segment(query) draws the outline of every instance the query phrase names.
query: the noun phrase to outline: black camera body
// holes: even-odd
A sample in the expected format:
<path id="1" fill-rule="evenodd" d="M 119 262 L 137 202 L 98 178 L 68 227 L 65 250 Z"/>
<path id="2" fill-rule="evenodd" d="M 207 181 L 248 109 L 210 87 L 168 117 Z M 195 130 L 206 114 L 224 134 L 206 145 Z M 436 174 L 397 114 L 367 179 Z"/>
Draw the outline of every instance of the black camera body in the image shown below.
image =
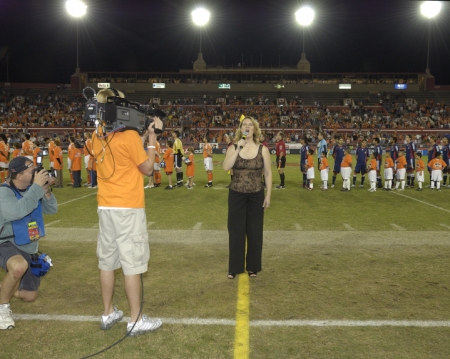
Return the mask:
<path id="1" fill-rule="evenodd" d="M 34 169 L 33 176 L 33 182 L 34 180 L 34 174 L 39 172 L 45 169 L 43 166 L 43 163 L 42 163 L 44 155 L 48 155 L 48 153 L 45 149 L 44 151 L 39 151 L 36 158 L 36 165 Z M 57 177 L 57 172 L 54 170 L 51 170 L 47 171 L 50 177 Z"/>

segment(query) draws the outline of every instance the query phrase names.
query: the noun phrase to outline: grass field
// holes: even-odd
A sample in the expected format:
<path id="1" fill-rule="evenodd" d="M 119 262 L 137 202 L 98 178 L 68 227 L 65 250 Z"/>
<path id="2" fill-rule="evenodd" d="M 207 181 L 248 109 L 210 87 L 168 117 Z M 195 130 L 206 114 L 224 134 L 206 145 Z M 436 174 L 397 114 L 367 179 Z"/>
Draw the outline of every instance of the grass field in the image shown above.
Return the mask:
<path id="1" fill-rule="evenodd" d="M 441 358 L 450 358 L 450 237 L 450 189 L 445 188 L 440 192 L 406 190 L 402 193 L 379 191 L 372 193 L 358 187 L 347 193 L 339 192 L 342 182 L 339 177 L 335 188 L 326 192 L 302 190 L 297 155 L 288 156 L 286 171 L 286 190 L 272 190 L 271 207 L 266 211 L 262 272 L 254 279 L 242 274 L 233 280 L 226 279 L 228 256 L 227 210 L 227 188 L 229 177 L 220 166 L 223 156 L 215 155 L 214 187 L 205 189 L 206 177 L 200 156 L 196 160 L 196 187 L 190 191 L 183 187 L 168 191 L 163 189 L 167 181 L 163 173 L 163 187 L 146 190 L 146 208 L 151 250 L 150 269 L 144 276 L 144 312 L 150 317 L 163 318 L 163 327 L 158 331 L 135 338 L 129 338 L 97 357 L 106 358 Z M 97 222 L 95 189 L 66 187 L 53 190 L 60 205 L 58 214 L 46 217 L 47 236 L 41 240 L 40 250 L 52 256 L 54 266 L 42 282 L 38 299 L 35 303 L 23 303 L 13 298 L 11 305 L 16 321 L 16 329 L 1 332 L 0 358 L 81 358 L 102 349 L 123 337 L 127 325 L 121 322 L 107 332 L 98 329 L 102 307 L 96 253 Z M 115 302 L 128 315 L 121 271 L 117 271 Z M 274 186 L 280 180 L 273 166 Z"/>

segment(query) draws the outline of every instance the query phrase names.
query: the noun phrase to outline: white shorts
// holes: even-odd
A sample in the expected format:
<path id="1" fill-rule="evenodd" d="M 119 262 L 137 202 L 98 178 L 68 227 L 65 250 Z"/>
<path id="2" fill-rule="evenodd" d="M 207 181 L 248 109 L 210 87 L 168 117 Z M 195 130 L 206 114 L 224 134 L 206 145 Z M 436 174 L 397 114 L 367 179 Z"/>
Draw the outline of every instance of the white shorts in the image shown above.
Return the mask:
<path id="1" fill-rule="evenodd" d="M 415 175 L 417 182 L 424 182 L 424 171 L 417 171 Z"/>
<path id="2" fill-rule="evenodd" d="M 370 170 L 368 173 L 369 182 L 376 182 L 377 180 L 377 171 L 375 170 Z"/>
<path id="3" fill-rule="evenodd" d="M 0 168 L 8 169 L 9 168 L 9 164 L 4 162 L 0 162 Z"/>
<path id="4" fill-rule="evenodd" d="M 403 168 L 401 169 L 397 169 L 397 179 L 400 180 L 405 180 L 406 170 L 407 169 Z"/>
<path id="5" fill-rule="evenodd" d="M 213 169 L 213 164 L 212 159 L 211 157 L 207 157 L 205 158 L 204 159 L 204 166 L 206 171 L 212 171 Z"/>
<path id="6" fill-rule="evenodd" d="M 346 179 L 350 179 L 350 178 L 352 171 L 351 167 L 341 167 L 341 174 L 343 179 L 346 180 Z"/>
<path id="7" fill-rule="evenodd" d="M 442 181 L 442 170 L 432 170 L 431 173 L 431 181 Z"/>
<path id="8" fill-rule="evenodd" d="M 89 164 L 90 156 L 91 155 L 85 155 L 84 158 L 85 168 L 87 169 Z"/>
<path id="9" fill-rule="evenodd" d="M 328 181 L 328 176 L 329 178 L 328 174 L 329 170 L 328 169 L 324 169 L 320 171 L 321 179 L 323 181 Z"/>
<path id="10" fill-rule="evenodd" d="M 393 169 L 391 168 L 385 168 L 384 172 L 384 176 L 385 180 L 392 180 L 393 178 Z"/>
<path id="11" fill-rule="evenodd" d="M 314 174 L 315 176 L 315 171 L 314 167 L 310 167 L 312 168 L 308 168 L 307 171 L 307 179 L 313 179 L 315 178 Z"/>

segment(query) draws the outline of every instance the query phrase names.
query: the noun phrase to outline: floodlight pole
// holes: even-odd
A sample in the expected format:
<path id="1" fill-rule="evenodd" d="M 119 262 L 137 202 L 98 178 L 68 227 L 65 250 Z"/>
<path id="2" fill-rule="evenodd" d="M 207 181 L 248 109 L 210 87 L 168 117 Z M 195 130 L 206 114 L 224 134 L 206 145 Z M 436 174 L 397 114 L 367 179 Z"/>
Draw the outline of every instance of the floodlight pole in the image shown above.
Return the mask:
<path id="1" fill-rule="evenodd" d="M 79 66 L 79 25 L 77 20 L 76 33 L 77 31 L 76 46 L 76 57 L 77 55 L 76 62 L 76 66 L 78 70 Z"/>
<path id="2" fill-rule="evenodd" d="M 429 64 L 430 45 L 431 37 L 431 24 L 429 20 L 428 25 L 428 37 L 427 54 L 427 58 L 426 73 L 428 74 L 430 73 Z"/>

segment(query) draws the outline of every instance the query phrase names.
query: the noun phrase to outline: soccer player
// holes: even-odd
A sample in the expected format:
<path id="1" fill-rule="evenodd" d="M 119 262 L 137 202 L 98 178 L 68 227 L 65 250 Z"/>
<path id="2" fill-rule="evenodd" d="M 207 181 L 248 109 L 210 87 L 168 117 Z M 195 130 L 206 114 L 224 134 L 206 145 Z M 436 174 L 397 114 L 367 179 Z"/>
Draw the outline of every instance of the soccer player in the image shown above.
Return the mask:
<path id="1" fill-rule="evenodd" d="M 396 162 L 397 172 L 397 180 L 395 190 L 399 190 L 403 191 L 405 187 L 405 177 L 406 173 L 407 161 L 406 159 L 403 151 L 399 151 L 399 156 Z M 399 188 L 399 187 L 401 183 L 401 188 Z"/>
<path id="2" fill-rule="evenodd" d="M 344 141 L 342 137 L 338 137 L 338 143 L 333 147 L 332 151 L 332 155 L 334 159 L 334 167 L 333 172 L 332 183 L 331 187 L 334 188 L 336 179 L 337 178 L 337 174 L 341 172 L 341 164 L 344 157 L 344 149 L 346 148 L 344 145 Z"/>
<path id="3" fill-rule="evenodd" d="M 380 145 L 380 139 L 377 137 L 375 137 L 372 142 L 374 146 L 375 160 L 376 158 L 377 164 L 377 184 L 378 188 L 382 188 L 381 175 L 382 152 L 382 149 Z"/>
<path id="4" fill-rule="evenodd" d="M 396 174 L 396 164 L 395 164 L 398 157 L 399 147 L 397 144 L 397 137 L 393 136 L 393 137 L 389 139 L 390 151 L 390 157 L 394 163 L 393 174 L 393 180 L 395 184 Z"/>
<path id="5" fill-rule="evenodd" d="M 55 145 L 54 140 L 50 139 L 48 139 L 48 152 L 50 164 L 50 169 L 53 170 L 54 168 L 54 151 Z"/>
<path id="6" fill-rule="evenodd" d="M 430 144 L 430 146 L 428 150 L 428 162 L 429 162 L 434 159 L 437 158 L 437 153 L 440 152 L 439 149 L 439 147 L 436 142 L 436 137 L 434 136 L 430 136 L 429 140 Z M 430 179 L 430 185 L 432 188 L 432 178 L 431 180 L 432 174 L 432 170 L 433 170 L 429 165 L 428 168 Z"/>
<path id="7" fill-rule="evenodd" d="M 414 142 L 412 142 L 412 138 L 411 135 L 407 134 L 408 135 L 405 135 L 406 146 L 405 151 L 405 155 L 407 163 L 407 187 L 410 188 L 414 188 L 414 178 L 415 160 L 416 146 Z"/>
<path id="8" fill-rule="evenodd" d="M 155 146 L 154 170 L 152 174 L 148 176 L 149 180 L 148 185 L 143 188 L 145 189 L 149 189 L 160 186 L 161 182 L 160 165 L 159 167 L 160 159 L 160 145 L 158 141 L 156 141 Z"/>
<path id="9" fill-rule="evenodd" d="M 21 144 L 18 142 L 14 142 L 13 144 L 14 150 L 12 154 L 12 159 L 16 158 L 17 157 L 22 155 Z"/>
<path id="10" fill-rule="evenodd" d="M 40 146 L 40 142 L 39 141 L 35 141 L 34 143 L 33 158 L 33 165 L 36 167 L 37 156 L 41 150 L 39 146 Z"/>
<path id="11" fill-rule="evenodd" d="M 25 136 L 25 140 L 22 144 L 22 155 L 26 157 L 31 161 L 33 161 L 33 152 L 34 146 L 30 139 L 31 135 L 27 133 L 23 136 Z"/>
<path id="12" fill-rule="evenodd" d="M 68 166 L 71 172 L 73 180 L 73 188 L 77 188 L 81 187 L 81 173 L 82 151 L 78 142 L 73 142 L 73 149 L 72 149 L 68 159 Z"/>
<path id="13" fill-rule="evenodd" d="M 75 148 L 75 138 L 74 136 L 70 136 L 69 138 L 68 153 L 68 159 L 67 157 L 68 164 L 68 168 L 70 176 L 70 183 L 67 185 L 72 185 L 73 187 L 74 181 L 72 171 L 70 163 L 70 159 L 73 157 L 72 154 Z"/>
<path id="14" fill-rule="evenodd" d="M 309 154 L 308 156 L 306 165 L 307 169 L 307 180 L 309 184 L 307 189 L 309 190 L 313 190 L 313 182 L 315 175 L 314 170 L 315 172 L 313 157 L 314 151 L 313 149 L 309 149 Z"/>
<path id="15" fill-rule="evenodd" d="M 1 135 L 0 133 L 0 176 L 1 182 L 4 182 L 7 176 L 8 169 L 9 165 L 9 149 L 7 143 L 7 139 L 6 135 L 2 133 Z"/>
<path id="16" fill-rule="evenodd" d="M 307 176 L 307 164 L 306 164 L 309 152 L 309 148 L 306 137 L 302 137 L 300 140 L 300 143 L 302 146 L 300 150 L 300 171 L 302 172 L 303 176 L 303 188 L 308 188 L 307 183 L 308 185 Z"/>
<path id="17" fill-rule="evenodd" d="M 323 152 L 327 153 L 327 144 L 326 140 L 325 140 L 322 132 L 319 132 L 318 137 L 319 142 L 317 146 L 318 167 L 319 171 L 321 166 L 322 154 Z"/>
<path id="18" fill-rule="evenodd" d="M 188 157 L 186 163 L 187 167 L 186 172 L 186 174 L 189 180 L 187 187 L 187 189 L 192 189 L 193 187 L 193 181 L 195 174 L 194 152 L 194 147 L 189 147 L 188 150 L 188 154 L 187 152 Z"/>
<path id="19" fill-rule="evenodd" d="M 377 171 L 377 163 L 374 152 L 371 153 L 367 168 L 368 170 L 368 174 L 370 185 L 370 189 L 367 191 L 372 192 L 376 192 Z"/>
<path id="20" fill-rule="evenodd" d="M 166 144 L 166 150 L 164 154 L 163 158 L 165 162 L 165 172 L 168 178 L 168 186 L 165 187 L 165 190 L 171 190 L 173 189 L 172 182 L 172 176 L 174 165 L 174 153 L 172 148 L 173 144 L 172 140 L 168 140 Z"/>
<path id="21" fill-rule="evenodd" d="M 89 160 L 92 156 L 92 135 L 89 131 L 84 133 L 85 140 L 84 149 L 83 148 L 84 156 L 84 163 L 87 174 L 87 182 L 83 185 L 86 186 L 97 186 L 97 183 L 93 184 L 93 181 L 91 177 L 92 165 L 92 161 Z"/>
<path id="22" fill-rule="evenodd" d="M 341 173 L 343 180 L 343 187 L 340 191 L 350 191 L 350 180 L 352 168 L 352 157 L 350 153 L 350 149 L 346 148 L 344 151 L 344 157 L 341 164 Z"/>
<path id="23" fill-rule="evenodd" d="M 280 189 L 284 189 L 285 187 L 285 177 L 284 170 L 286 162 L 286 148 L 285 144 L 284 139 L 285 136 L 283 132 L 278 132 L 277 136 L 276 137 L 276 164 L 280 178 L 280 183 L 276 188 Z"/>
<path id="24" fill-rule="evenodd" d="M 56 171 L 57 172 L 55 184 L 54 188 L 62 188 L 63 186 L 63 154 L 62 149 L 60 146 L 60 139 L 58 138 L 54 140 L 54 145 L 55 145 L 53 149 L 54 157 L 53 156 L 54 162 L 54 167 L 53 167 Z"/>
<path id="25" fill-rule="evenodd" d="M 204 164 L 205 170 L 207 173 L 208 183 L 203 187 L 209 188 L 213 186 L 213 160 L 212 162 L 213 153 L 211 144 L 209 144 L 206 135 L 203 140 L 204 141 L 203 154 Z"/>
<path id="26" fill-rule="evenodd" d="M 327 158 L 327 151 L 325 151 L 321 153 L 320 171 L 321 175 L 321 179 L 323 183 L 323 188 L 321 189 L 325 191 L 328 189 L 327 186 L 328 178 L 329 166 Z"/>
<path id="27" fill-rule="evenodd" d="M 428 168 L 431 168 L 431 190 L 434 190 L 435 186 L 436 186 L 437 191 L 440 191 L 440 183 L 442 180 L 442 171 L 445 166 L 445 162 L 442 159 L 442 155 L 439 151 L 435 153 L 435 158 L 432 159 L 428 164 Z"/>
<path id="28" fill-rule="evenodd" d="M 363 188 L 364 183 L 365 179 L 365 175 L 367 172 L 367 161 L 369 157 L 369 151 L 367 147 L 367 140 L 363 139 L 360 146 L 356 150 L 356 164 L 354 173 L 353 178 L 353 182 L 351 187 L 355 187 L 357 178 L 357 174 L 361 173 L 361 179 L 360 188 Z"/>
<path id="29" fill-rule="evenodd" d="M 383 189 L 384 190 L 391 191 L 392 187 L 393 172 L 394 166 L 394 162 L 392 158 L 391 157 L 391 152 L 389 151 L 390 152 L 386 152 L 385 156 L 384 167 L 384 173 L 385 185 Z"/>
<path id="30" fill-rule="evenodd" d="M 446 163 L 446 167 L 443 170 L 443 184 L 444 188 L 446 186 L 448 174 L 450 170 L 450 157 L 449 159 L 450 152 L 450 148 L 449 141 L 447 137 L 443 137 L 442 142 L 441 150 L 442 156 L 443 161 Z M 450 184 L 449 182 L 449 186 L 450 188 Z"/>
<path id="31" fill-rule="evenodd" d="M 424 163 L 422 159 L 422 155 L 420 152 L 416 152 L 415 157 L 415 164 L 416 178 L 418 185 L 417 191 L 422 191 L 422 185 L 424 181 L 424 171 L 425 167 Z"/>
<path id="32" fill-rule="evenodd" d="M 183 184 L 183 174 L 182 161 L 184 153 L 182 142 L 180 138 L 180 132 L 177 130 L 173 130 L 175 131 L 172 131 L 173 142 L 174 162 L 174 167 L 176 172 L 177 182 L 176 186 L 180 188 Z"/>

